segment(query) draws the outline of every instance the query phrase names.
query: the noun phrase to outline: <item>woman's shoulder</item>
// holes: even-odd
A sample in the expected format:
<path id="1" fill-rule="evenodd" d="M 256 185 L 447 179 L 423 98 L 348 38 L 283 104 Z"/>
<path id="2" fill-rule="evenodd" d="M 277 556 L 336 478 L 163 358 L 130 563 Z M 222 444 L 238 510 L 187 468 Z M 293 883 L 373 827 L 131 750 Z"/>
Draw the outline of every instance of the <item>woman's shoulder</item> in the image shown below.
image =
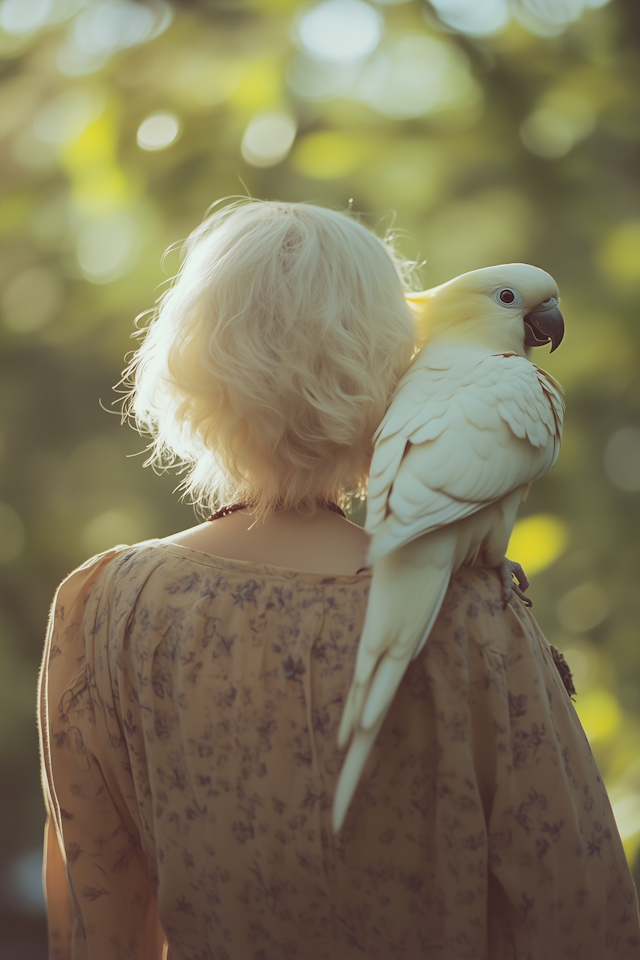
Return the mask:
<path id="1" fill-rule="evenodd" d="M 146 549 L 153 541 L 147 541 L 133 545 L 125 544 L 119 544 L 91 557 L 75 568 L 61 581 L 57 591 L 58 595 L 71 592 L 76 592 L 81 586 L 90 584 L 99 576 L 109 571 L 113 572 L 127 562 L 132 560 L 134 564 L 144 559 Z"/>
<path id="2" fill-rule="evenodd" d="M 156 548 L 159 541 L 150 540 L 134 544 L 119 544 L 88 559 L 69 573 L 58 586 L 54 597 L 52 615 L 55 620 L 68 620 L 72 612 L 74 621 L 83 616 L 92 599 L 100 606 L 115 599 L 119 606 L 133 603 L 143 584 L 160 564 L 171 564 L 171 558 Z M 171 576 L 170 568 L 166 573 Z"/>
<path id="3" fill-rule="evenodd" d="M 72 597 L 86 591 L 100 575 L 123 550 L 128 549 L 128 545 L 119 545 L 91 557 L 67 574 L 60 583 L 56 591 L 54 602 L 57 605 L 63 604 Z"/>
<path id="4" fill-rule="evenodd" d="M 45 647 L 45 660 L 49 683 L 67 683 L 70 676 L 76 674 L 88 658 L 95 658 L 95 653 L 99 646 L 110 646 L 121 636 L 142 596 L 149 607 L 162 605 L 161 597 L 166 589 L 170 590 L 178 578 L 173 568 L 173 559 L 157 547 L 158 541 L 151 540 L 131 545 L 121 544 L 91 557 L 65 577 L 56 591 L 51 609 Z M 159 579 L 155 574 L 159 566 L 166 567 Z M 115 648 L 119 648 L 121 643 L 115 642 Z"/>
<path id="5" fill-rule="evenodd" d="M 337 575 L 285 568 L 276 565 L 214 555 L 171 540 L 152 539 L 131 545 L 120 544 L 87 560 L 64 579 L 56 594 L 56 606 L 76 604 L 86 605 L 92 597 L 101 606 L 108 602 L 120 616 L 126 607 L 132 607 L 143 592 L 146 600 L 155 605 L 167 602 L 177 603 L 180 595 L 198 592 L 204 596 L 221 598 L 225 593 L 241 591 L 244 584 L 257 584 L 262 592 L 285 582 L 302 590 L 321 588 L 325 592 L 334 586 L 344 589 L 362 585 L 367 594 L 371 573 L 368 569 L 352 575 Z"/>

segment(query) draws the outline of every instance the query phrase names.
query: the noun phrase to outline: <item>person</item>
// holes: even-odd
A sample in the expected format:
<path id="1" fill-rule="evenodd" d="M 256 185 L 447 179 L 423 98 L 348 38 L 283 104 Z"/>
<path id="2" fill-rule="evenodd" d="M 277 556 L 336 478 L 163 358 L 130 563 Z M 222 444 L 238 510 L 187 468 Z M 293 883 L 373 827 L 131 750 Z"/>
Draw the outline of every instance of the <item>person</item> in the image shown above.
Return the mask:
<path id="1" fill-rule="evenodd" d="M 368 600 L 367 534 L 342 514 L 348 499 L 365 495 L 371 438 L 415 352 L 416 326 L 406 300 L 404 261 L 352 216 L 309 204 L 246 201 L 219 208 L 190 238 L 180 273 L 162 300 L 127 373 L 131 388 L 127 410 L 152 438 L 150 463 L 184 465 L 183 491 L 212 514 L 208 521 L 170 537 L 115 547 L 86 562 L 60 585 L 52 610 L 40 679 L 39 706 L 44 791 L 47 809 L 45 876 L 51 958 L 115 960 L 356 960 L 469 960 L 639 958 L 640 940 L 636 895 L 602 780 L 546 640 L 518 596 L 503 610 L 498 573 L 481 567 L 462 569 L 454 576 L 430 639 L 401 682 L 340 833 L 331 830 L 331 806 L 344 753 L 335 742 Z"/>

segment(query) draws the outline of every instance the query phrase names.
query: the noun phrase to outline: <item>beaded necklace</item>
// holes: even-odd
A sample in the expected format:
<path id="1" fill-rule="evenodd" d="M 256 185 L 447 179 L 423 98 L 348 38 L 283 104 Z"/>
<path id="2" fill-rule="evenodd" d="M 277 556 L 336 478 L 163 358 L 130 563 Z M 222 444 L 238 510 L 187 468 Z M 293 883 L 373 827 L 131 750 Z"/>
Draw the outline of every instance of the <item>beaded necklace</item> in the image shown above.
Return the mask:
<path id="1" fill-rule="evenodd" d="M 229 515 L 239 510 L 247 508 L 250 504 L 243 502 L 227 505 L 226 505 L 205 519 L 208 521 L 212 521 Z M 346 517 L 345 513 L 338 505 L 331 501 L 323 501 L 322 506 L 327 508 L 340 515 Z"/>

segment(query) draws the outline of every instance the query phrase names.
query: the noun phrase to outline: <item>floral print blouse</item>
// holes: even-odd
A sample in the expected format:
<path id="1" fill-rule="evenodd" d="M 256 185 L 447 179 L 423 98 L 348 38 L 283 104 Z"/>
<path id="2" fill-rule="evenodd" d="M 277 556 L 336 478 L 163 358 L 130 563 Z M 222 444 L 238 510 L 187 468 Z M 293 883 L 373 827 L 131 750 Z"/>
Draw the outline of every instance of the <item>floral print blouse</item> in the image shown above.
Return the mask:
<path id="1" fill-rule="evenodd" d="M 344 754 L 335 741 L 365 613 L 370 575 L 329 576 L 223 559 L 162 540 L 116 548 L 87 562 L 64 581 L 54 602 L 41 673 L 39 710 L 44 791 L 48 810 L 46 878 L 51 960 L 537 960 L 639 960 L 640 930 L 636 895 L 607 795 L 584 733 L 537 624 L 517 597 L 503 611 L 497 573 L 483 568 L 463 569 L 453 578 L 439 618 L 423 651 L 408 669 L 370 757 L 341 833 L 332 835 L 331 803 Z"/>

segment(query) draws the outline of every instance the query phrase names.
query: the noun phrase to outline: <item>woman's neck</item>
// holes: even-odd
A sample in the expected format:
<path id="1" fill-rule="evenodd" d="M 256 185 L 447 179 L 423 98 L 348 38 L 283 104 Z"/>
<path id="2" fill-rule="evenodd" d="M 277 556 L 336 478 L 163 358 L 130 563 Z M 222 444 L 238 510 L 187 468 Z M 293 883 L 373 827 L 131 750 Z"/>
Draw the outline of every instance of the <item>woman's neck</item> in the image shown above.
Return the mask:
<path id="1" fill-rule="evenodd" d="M 320 509 L 311 517 L 305 516 L 294 509 L 280 510 L 267 515 L 264 519 L 256 520 L 246 507 L 221 517 L 214 522 L 207 522 L 164 539 L 170 542 L 209 554 L 230 559 L 268 564 L 296 570 L 334 575 L 352 575 L 364 567 L 370 538 L 362 529 L 330 509 Z"/>

